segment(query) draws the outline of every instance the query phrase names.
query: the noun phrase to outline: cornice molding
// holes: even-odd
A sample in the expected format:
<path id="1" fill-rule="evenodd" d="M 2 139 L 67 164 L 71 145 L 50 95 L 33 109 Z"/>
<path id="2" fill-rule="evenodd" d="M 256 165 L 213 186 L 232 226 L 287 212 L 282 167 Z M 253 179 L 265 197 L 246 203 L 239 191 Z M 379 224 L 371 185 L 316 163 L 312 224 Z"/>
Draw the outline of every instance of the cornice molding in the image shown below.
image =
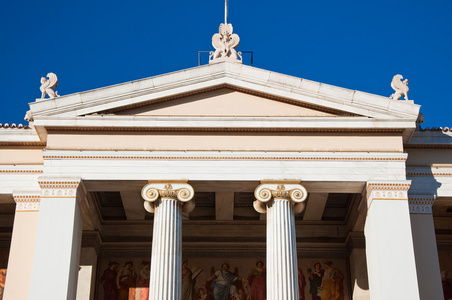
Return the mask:
<path id="1" fill-rule="evenodd" d="M 364 155 L 350 153 L 332 154 L 313 153 L 313 154 L 302 153 L 289 155 L 282 155 L 279 153 L 263 155 L 248 153 L 240 154 L 234 153 L 230 155 L 225 154 L 221 155 L 208 153 L 197 155 L 184 152 L 179 155 L 163 154 L 152 155 L 142 154 L 133 155 L 117 153 L 112 153 L 109 155 L 103 155 L 75 152 L 68 154 L 54 154 L 44 152 L 43 155 L 44 160 L 206 160 L 219 161 L 223 160 L 230 161 L 251 160 L 288 161 L 329 161 L 352 162 L 358 161 L 375 162 L 405 162 L 407 158 L 405 154 L 395 155 L 382 155 L 362 154 Z"/>
<path id="2" fill-rule="evenodd" d="M 0 174 L 3 173 L 21 174 L 42 174 L 43 172 L 43 170 L 41 169 L 2 169 L 4 170 L 0 170 Z"/>

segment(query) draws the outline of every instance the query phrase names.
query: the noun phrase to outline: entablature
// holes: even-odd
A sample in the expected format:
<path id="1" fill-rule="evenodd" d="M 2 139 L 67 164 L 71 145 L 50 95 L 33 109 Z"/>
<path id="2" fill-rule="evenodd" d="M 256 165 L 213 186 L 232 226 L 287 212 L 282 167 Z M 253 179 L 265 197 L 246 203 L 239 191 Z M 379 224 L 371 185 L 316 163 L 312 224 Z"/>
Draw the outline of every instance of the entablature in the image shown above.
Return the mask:
<path id="1" fill-rule="evenodd" d="M 402 119 L 373 119 L 366 117 L 344 117 L 340 116 L 328 117 L 247 117 L 193 116 L 129 116 L 107 115 L 90 116 L 69 118 L 51 117 L 40 117 L 33 122 L 41 140 L 46 141 L 50 132 L 61 131 L 70 132 L 92 131 L 155 132 L 195 132 L 224 133 L 231 132 L 236 133 L 251 132 L 322 133 L 335 133 L 340 134 L 345 133 L 370 134 L 391 134 L 400 136 L 406 144 L 415 129 L 414 122 Z"/>

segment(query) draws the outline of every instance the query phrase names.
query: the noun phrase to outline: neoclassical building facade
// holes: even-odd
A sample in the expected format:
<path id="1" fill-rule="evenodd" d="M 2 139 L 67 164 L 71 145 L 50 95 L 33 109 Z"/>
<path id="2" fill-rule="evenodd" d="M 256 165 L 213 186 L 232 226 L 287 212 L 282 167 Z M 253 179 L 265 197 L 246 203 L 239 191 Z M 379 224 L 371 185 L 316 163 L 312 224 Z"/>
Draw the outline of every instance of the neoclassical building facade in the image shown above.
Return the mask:
<path id="1" fill-rule="evenodd" d="M 1 268 L 7 269 L 3 300 L 37 299 L 267 299 L 443 299 L 441 271 L 452 270 L 452 133 L 449 129 L 421 130 L 420 106 L 411 101 L 397 100 L 293 77 L 224 60 L 220 62 L 108 87 L 54 98 L 38 99 L 30 104 L 28 127 L 3 125 L 0 129 L 0 155 Z"/>

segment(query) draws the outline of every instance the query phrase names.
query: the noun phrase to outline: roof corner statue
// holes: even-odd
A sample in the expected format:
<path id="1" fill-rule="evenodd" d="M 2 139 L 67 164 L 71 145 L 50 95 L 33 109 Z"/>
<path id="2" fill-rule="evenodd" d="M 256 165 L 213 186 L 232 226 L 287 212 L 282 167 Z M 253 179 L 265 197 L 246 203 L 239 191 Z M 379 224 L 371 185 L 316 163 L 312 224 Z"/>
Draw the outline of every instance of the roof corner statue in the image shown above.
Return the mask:
<path id="1" fill-rule="evenodd" d="M 408 82 L 409 84 L 408 79 L 406 79 L 402 81 L 403 77 L 402 75 L 398 74 L 393 77 L 393 79 L 391 83 L 391 87 L 396 91 L 388 98 L 395 100 L 400 100 L 403 95 L 405 99 L 405 100 L 409 100 L 407 95 L 409 91 Z"/>
<path id="2" fill-rule="evenodd" d="M 215 50 L 210 52 L 209 60 L 209 64 L 219 62 L 225 61 L 241 63 L 242 61 L 242 57 L 241 52 L 237 52 L 236 49 L 238 47 L 240 40 L 239 36 L 237 34 L 233 34 L 233 28 L 232 24 L 227 24 L 228 1 L 226 0 L 225 3 L 225 22 L 220 24 L 219 33 L 214 34 L 212 38 L 212 44 Z"/>
<path id="3" fill-rule="evenodd" d="M 56 74 L 55 74 L 51 72 L 46 75 L 48 78 L 47 80 L 45 77 L 41 77 L 41 84 L 40 89 L 42 93 L 41 98 L 41 99 L 45 99 L 46 94 L 51 98 L 59 97 L 58 92 L 53 90 L 58 86 L 58 80 Z"/>

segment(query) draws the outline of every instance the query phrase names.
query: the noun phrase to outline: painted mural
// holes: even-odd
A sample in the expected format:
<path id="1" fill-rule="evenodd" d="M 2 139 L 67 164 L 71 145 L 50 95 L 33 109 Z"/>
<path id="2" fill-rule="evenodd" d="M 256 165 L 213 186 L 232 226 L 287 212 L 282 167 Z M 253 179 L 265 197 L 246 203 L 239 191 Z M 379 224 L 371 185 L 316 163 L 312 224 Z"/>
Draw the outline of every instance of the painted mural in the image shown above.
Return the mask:
<path id="1" fill-rule="evenodd" d="M 193 258 L 184 260 L 182 266 L 181 274 L 182 278 L 182 300 L 266 300 L 266 268 L 264 259 L 230 259 L 226 260 Z M 148 300 L 149 292 L 150 265 L 149 260 L 117 258 L 101 261 L 101 269 L 97 293 L 97 300 Z M 298 278 L 299 300 L 344 300 L 349 299 L 345 260 L 317 259 L 301 259 L 298 265 Z"/>
<path id="2" fill-rule="evenodd" d="M 7 269 L 0 269 L 0 300 L 4 299 L 3 298 L 5 285 L 6 279 L 6 277 Z"/>
<path id="3" fill-rule="evenodd" d="M 438 252 L 441 274 L 442 285 L 444 298 L 446 300 L 452 300 L 452 251 L 440 251 Z"/>

